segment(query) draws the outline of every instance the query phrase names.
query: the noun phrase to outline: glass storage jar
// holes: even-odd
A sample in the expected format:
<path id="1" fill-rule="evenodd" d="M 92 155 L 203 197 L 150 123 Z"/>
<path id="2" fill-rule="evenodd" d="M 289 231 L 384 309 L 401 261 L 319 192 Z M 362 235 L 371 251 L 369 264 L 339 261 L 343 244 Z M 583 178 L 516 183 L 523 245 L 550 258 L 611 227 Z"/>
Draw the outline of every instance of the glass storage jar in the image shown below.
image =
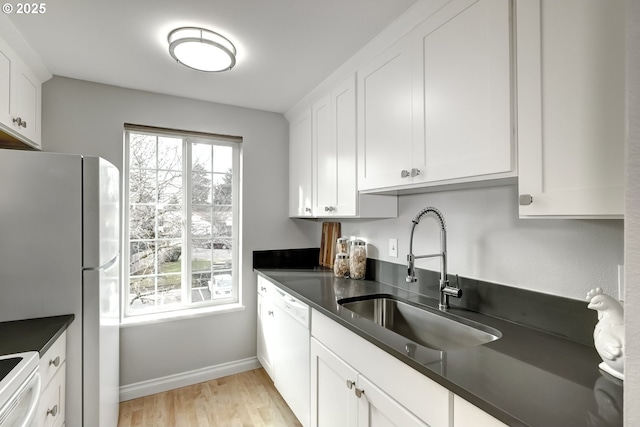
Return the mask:
<path id="1" fill-rule="evenodd" d="M 346 253 L 337 253 L 335 257 L 334 266 L 334 275 L 337 277 L 345 278 L 349 277 L 349 255 Z"/>
<path id="2" fill-rule="evenodd" d="M 364 279 L 366 271 L 366 244 L 363 240 L 355 239 L 350 242 L 349 263 L 350 269 L 350 277 L 353 279 Z"/>
<path id="3" fill-rule="evenodd" d="M 336 254 L 341 253 L 347 254 L 347 256 L 349 252 L 348 245 L 349 239 L 345 237 L 341 237 L 337 239 L 336 246 Z"/>

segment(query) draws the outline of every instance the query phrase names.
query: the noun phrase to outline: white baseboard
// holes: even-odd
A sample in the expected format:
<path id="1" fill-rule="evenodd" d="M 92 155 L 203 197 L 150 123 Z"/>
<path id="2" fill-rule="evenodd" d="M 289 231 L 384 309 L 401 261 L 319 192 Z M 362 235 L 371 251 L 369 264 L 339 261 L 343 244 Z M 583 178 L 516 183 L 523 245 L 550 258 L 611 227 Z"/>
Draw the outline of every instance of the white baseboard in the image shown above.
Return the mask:
<path id="1" fill-rule="evenodd" d="M 262 366 L 255 357 L 235 361 L 172 375 L 122 386 L 119 393 L 121 402 L 162 392 L 211 380 L 259 368 Z"/>

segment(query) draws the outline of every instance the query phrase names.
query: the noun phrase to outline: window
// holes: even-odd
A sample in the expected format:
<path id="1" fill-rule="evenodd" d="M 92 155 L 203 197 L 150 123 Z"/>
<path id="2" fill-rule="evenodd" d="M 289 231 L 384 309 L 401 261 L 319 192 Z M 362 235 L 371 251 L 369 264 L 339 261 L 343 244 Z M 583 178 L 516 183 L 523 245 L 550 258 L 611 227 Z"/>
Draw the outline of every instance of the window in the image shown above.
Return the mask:
<path id="1" fill-rule="evenodd" d="M 125 243 L 125 257 L 128 261 L 124 283 L 124 317 L 129 317 L 238 302 L 238 251 L 240 143 L 238 138 L 206 136 L 127 126 L 125 130 Z"/>

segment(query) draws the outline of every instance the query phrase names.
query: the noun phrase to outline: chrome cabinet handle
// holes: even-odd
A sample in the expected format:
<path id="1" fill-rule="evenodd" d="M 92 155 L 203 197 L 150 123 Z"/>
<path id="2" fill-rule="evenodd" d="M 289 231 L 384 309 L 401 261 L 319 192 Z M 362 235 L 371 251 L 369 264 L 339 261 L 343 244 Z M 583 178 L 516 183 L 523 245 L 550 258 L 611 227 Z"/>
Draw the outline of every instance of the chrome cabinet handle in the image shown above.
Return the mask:
<path id="1" fill-rule="evenodd" d="M 260 287 L 261 291 L 266 292 L 267 288 L 266 290 L 266 287 L 262 286 Z"/>
<path id="2" fill-rule="evenodd" d="M 410 173 L 411 177 L 414 177 L 420 175 L 420 169 L 414 168 L 412 168 Z"/>
<path id="3" fill-rule="evenodd" d="M 56 405 L 51 409 L 47 409 L 47 413 L 46 414 L 47 416 L 51 415 L 55 418 L 58 413 L 58 405 Z"/>
<path id="4" fill-rule="evenodd" d="M 60 358 L 59 356 L 54 359 L 49 361 L 49 366 L 54 365 L 55 367 L 59 367 L 60 363 Z"/>
<path id="5" fill-rule="evenodd" d="M 525 206 L 528 205 L 532 204 L 533 200 L 533 197 L 529 194 L 523 194 L 519 196 L 519 205 Z"/>
<path id="6" fill-rule="evenodd" d="M 362 398 L 360 397 L 366 392 L 362 389 L 358 389 L 356 386 L 355 391 L 355 393 L 358 398 Z"/>
<path id="7" fill-rule="evenodd" d="M 351 389 L 355 386 L 355 382 L 350 380 L 347 380 L 346 383 L 348 388 Z"/>
<path id="8" fill-rule="evenodd" d="M 404 178 L 408 177 L 410 176 L 410 172 L 406 170 L 402 170 L 401 173 L 401 177 Z"/>
<path id="9" fill-rule="evenodd" d="M 325 212 L 332 212 L 336 210 L 337 209 L 333 206 L 325 206 Z"/>
<path id="10" fill-rule="evenodd" d="M 311 208 L 307 207 L 305 207 L 305 212 L 309 213 L 311 212 Z"/>
<path id="11" fill-rule="evenodd" d="M 13 119 L 13 123 L 17 125 L 19 127 L 24 127 L 26 130 L 27 126 L 27 122 L 23 120 L 19 117 Z"/>
<path id="12" fill-rule="evenodd" d="M 273 317 L 274 316 L 274 312 L 271 310 L 270 310 L 266 313 L 269 313 L 267 314 Z"/>

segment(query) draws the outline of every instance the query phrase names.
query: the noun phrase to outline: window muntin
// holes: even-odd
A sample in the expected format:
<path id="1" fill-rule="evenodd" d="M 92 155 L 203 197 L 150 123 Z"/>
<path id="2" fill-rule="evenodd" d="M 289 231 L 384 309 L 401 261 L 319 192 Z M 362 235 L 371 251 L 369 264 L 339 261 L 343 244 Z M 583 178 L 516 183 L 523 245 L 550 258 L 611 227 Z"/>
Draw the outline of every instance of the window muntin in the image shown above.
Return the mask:
<path id="1" fill-rule="evenodd" d="M 163 134 L 136 130 L 127 130 L 125 136 L 126 175 L 125 179 L 127 203 L 125 214 L 126 258 L 130 267 L 126 270 L 123 293 L 124 316 L 129 317 L 204 306 L 236 303 L 238 299 L 237 283 L 239 210 L 238 203 L 239 144 L 221 139 Z"/>

